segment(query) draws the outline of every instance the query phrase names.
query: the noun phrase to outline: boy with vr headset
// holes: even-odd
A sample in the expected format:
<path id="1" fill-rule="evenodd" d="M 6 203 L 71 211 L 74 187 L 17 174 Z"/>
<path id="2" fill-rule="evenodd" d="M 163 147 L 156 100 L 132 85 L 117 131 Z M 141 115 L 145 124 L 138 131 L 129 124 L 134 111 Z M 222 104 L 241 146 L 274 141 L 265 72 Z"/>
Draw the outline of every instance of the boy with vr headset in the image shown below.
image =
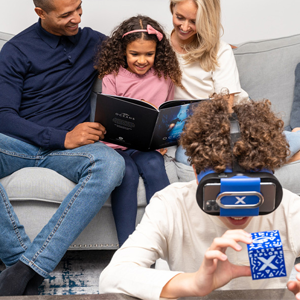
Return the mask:
<path id="1" fill-rule="evenodd" d="M 136 230 L 115 254 L 107 268 L 100 275 L 100 293 L 123 293 L 143 299 L 175 298 L 193 296 L 203 296 L 218 288 L 234 290 L 241 289 L 260 289 L 288 287 L 295 295 L 296 299 L 300 299 L 300 274 L 297 275 L 297 281 L 289 281 L 285 276 L 271 279 L 252 280 L 246 244 L 252 244 L 251 232 L 279 230 L 281 237 L 288 277 L 294 265 L 295 260 L 300 254 L 300 238 L 297 230 L 300 226 L 300 197 L 290 192 L 282 189 L 272 171 L 284 164 L 289 153 L 288 145 L 283 134 L 283 122 L 270 110 L 270 102 L 266 100 L 257 102 L 249 101 L 233 107 L 234 115 L 228 108 L 227 101 L 220 96 L 216 96 L 210 101 L 204 101 L 200 103 L 186 125 L 181 138 L 181 143 L 195 171 L 196 181 L 175 183 L 154 195 L 146 209 L 144 217 Z M 229 186 L 235 186 L 237 182 L 241 182 L 246 195 L 262 195 L 257 205 L 247 203 L 246 209 L 240 205 L 237 209 L 234 205 L 226 205 L 225 197 L 211 205 L 206 201 L 207 190 L 211 189 L 216 196 L 231 189 L 223 185 L 223 178 L 231 179 Z M 159 258 L 167 260 L 171 271 L 153 269 L 149 267 Z M 254 178 L 256 187 L 246 188 L 249 178 Z M 300 263 L 296 268 L 300 273 Z"/>

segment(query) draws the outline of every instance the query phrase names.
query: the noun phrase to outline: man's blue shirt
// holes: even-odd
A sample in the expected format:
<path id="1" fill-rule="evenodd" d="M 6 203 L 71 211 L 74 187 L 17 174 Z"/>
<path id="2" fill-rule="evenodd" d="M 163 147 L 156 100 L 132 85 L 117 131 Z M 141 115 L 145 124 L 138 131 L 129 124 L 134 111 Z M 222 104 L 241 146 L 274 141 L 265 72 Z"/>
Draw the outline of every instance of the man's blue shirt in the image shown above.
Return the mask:
<path id="1" fill-rule="evenodd" d="M 77 35 L 68 37 L 64 36 L 56 36 L 44 30 L 38 22 L 17 35 L 5 44 L 0 53 L 0 133 L 7 135 L 44 148 L 55 149 L 64 149 L 64 142 L 66 133 L 74 128 L 78 124 L 89 120 L 90 110 L 89 98 L 92 86 L 97 76 L 97 72 L 93 65 L 93 59 L 99 44 L 105 39 L 104 35 L 89 28 L 80 29 Z"/>

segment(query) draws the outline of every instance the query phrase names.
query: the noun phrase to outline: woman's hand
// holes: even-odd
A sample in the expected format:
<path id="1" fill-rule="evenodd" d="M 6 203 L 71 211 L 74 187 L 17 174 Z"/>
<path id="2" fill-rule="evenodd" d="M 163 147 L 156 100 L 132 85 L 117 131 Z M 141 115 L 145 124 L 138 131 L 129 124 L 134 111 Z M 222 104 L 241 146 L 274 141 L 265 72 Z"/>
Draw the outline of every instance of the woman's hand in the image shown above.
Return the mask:
<path id="1" fill-rule="evenodd" d="M 294 293 L 296 299 L 299 300 L 300 300 L 300 273 L 297 273 L 296 277 L 297 281 L 290 281 L 287 283 L 287 287 L 290 291 Z M 300 272 L 300 264 L 296 264 L 298 265 L 295 265 L 295 269 L 299 272 Z"/>
<path id="2" fill-rule="evenodd" d="M 251 271 L 249 266 L 237 266 L 228 261 L 228 259 L 225 253 L 227 248 L 230 247 L 236 251 L 241 251 L 242 247 L 238 243 L 238 241 L 249 245 L 252 241 L 251 235 L 243 230 L 229 230 L 221 238 L 215 238 L 212 244 L 206 252 L 202 263 L 199 269 L 196 273 L 187 273 L 179 274 L 171 279 L 162 290 L 161 297 L 170 298 L 174 298 L 196 296 L 203 296 L 207 295 L 214 290 L 223 286 L 235 278 L 245 276 L 251 276 Z"/>
<path id="3" fill-rule="evenodd" d="M 300 127 L 295 127 L 292 131 L 292 132 L 296 132 L 300 130 Z"/>

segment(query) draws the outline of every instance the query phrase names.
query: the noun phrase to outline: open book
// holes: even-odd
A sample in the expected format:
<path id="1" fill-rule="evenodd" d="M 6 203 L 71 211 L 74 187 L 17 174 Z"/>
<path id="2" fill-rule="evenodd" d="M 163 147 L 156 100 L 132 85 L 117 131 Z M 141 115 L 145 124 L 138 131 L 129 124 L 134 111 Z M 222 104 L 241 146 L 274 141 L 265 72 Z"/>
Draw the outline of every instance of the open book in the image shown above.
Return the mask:
<path id="1" fill-rule="evenodd" d="M 195 107 L 201 101 L 210 99 L 184 100 L 173 100 L 162 103 L 158 108 L 147 101 L 118 96 L 114 96 L 98 93 L 97 98 L 95 117 L 95 122 L 99 122 L 105 127 L 107 132 L 105 135 L 104 141 L 143 151 L 158 149 L 176 145 L 182 131 L 186 120 L 192 113 Z"/>

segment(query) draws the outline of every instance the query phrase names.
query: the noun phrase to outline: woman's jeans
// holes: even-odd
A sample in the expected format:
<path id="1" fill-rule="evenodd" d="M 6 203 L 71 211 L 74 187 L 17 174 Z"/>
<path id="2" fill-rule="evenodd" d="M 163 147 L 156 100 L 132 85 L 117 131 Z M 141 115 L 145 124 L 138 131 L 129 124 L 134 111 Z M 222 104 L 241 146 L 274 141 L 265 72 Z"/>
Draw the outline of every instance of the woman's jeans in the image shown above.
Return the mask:
<path id="1" fill-rule="evenodd" d="M 0 178 L 5 177 L 20 169 L 27 167 L 41 167 L 51 169 L 62 175 L 77 184 L 60 205 L 56 212 L 35 239 L 31 242 L 24 229 L 20 223 L 10 203 L 6 192 L 0 183 L 0 258 L 8 267 L 20 260 L 40 275 L 46 277 L 57 265 L 71 244 L 94 217 L 108 198 L 114 188 L 121 183 L 124 172 L 124 160 L 116 151 L 99 142 L 70 150 L 46 150 L 10 137 L 0 134 Z"/>
<path id="2" fill-rule="evenodd" d="M 289 157 L 291 157 L 299 151 L 300 151 L 300 131 L 293 132 L 287 131 L 282 132 L 284 133 L 289 144 L 291 153 L 290 153 Z M 189 163 L 188 158 L 185 154 L 185 150 L 180 146 L 179 146 L 176 151 L 175 158 L 178 162 L 188 165 L 190 165 L 190 161 Z"/>
<path id="3" fill-rule="evenodd" d="M 148 204 L 154 193 L 164 188 L 170 184 L 165 168 L 163 156 L 158 151 L 143 152 L 131 149 L 124 150 L 115 150 L 122 155 L 125 161 L 125 174 L 121 185 L 114 190 L 111 197 L 111 203 L 119 241 L 119 247 L 123 244 L 131 233 L 135 230 L 136 225 L 137 207 L 137 192 L 139 181 L 139 174 L 143 179 L 146 191 L 146 199 Z"/>
<path id="4" fill-rule="evenodd" d="M 289 144 L 291 153 L 289 157 L 291 157 L 295 154 L 300 150 L 300 131 L 293 132 L 289 131 L 284 131 L 284 133 Z"/>

